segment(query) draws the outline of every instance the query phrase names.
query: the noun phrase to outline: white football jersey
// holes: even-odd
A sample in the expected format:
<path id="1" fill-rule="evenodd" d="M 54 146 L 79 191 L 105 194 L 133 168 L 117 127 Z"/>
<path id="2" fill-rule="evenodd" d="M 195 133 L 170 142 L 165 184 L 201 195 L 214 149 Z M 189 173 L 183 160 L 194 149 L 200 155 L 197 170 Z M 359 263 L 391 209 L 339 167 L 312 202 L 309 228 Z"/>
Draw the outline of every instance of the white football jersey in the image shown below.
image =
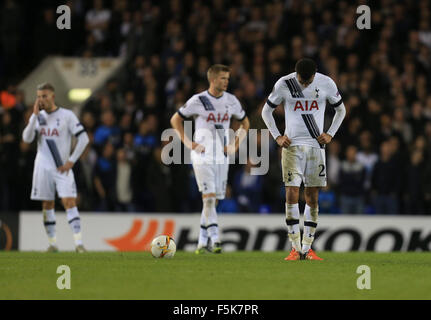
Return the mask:
<path id="1" fill-rule="evenodd" d="M 240 121 L 247 117 L 238 99 L 232 94 L 225 92 L 218 98 L 211 95 L 207 90 L 192 96 L 178 111 L 178 114 L 186 120 L 193 119 L 195 126 L 195 134 L 196 142 L 204 146 L 206 151 L 204 156 L 194 151 L 191 152 L 191 158 L 193 162 L 199 158 L 205 157 L 205 161 L 222 160 L 226 158 L 223 151 L 225 145 L 229 145 L 229 136 L 228 131 L 230 127 L 231 116 Z"/>
<path id="2" fill-rule="evenodd" d="M 69 159 L 71 151 L 72 136 L 78 136 L 85 131 L 84 127 L 79 121 L 76 115 L 70 110 L 62 108 L 59 108 L 53 112 L 48 113 L 44 110 L 41 110 L 38 117 L 36 126 L 37 140 L 38 145 L 36 158 L 35 159 L 35 166 L 40 166 L 46 168 L 55 169 L 65 164 Z"/>
<path id="3" fill-rule="evenodd" d="M 343 102 L 335 83 L 331 78 L 320 73 L 316 73 L 313 82 L 305 88 L 299 82 L 296 77 L 296 71 L 279 79 L 274 86 L 272 93 L 268 97 L 268 105 L 274 108 L 283 102 L 285 113 L 285 134 L 292 142 L 291 146 L 300 145 L 307 145 L 323 149 L 323 145 L 319 145 L 316 139 L 323 131 L 325 109 L 328 100 L 330 106 L 337 107 Z"/>

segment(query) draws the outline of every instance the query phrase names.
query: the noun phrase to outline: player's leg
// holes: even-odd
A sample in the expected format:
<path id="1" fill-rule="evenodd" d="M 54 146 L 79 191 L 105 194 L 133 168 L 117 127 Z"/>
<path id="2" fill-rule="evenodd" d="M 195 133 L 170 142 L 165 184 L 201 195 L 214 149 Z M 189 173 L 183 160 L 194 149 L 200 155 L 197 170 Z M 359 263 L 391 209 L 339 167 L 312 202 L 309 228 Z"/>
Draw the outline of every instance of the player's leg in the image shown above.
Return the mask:
<path id="1" fill-rule="evenodd" d="M 286 210 L 285 209 L 286 215 L 286 223 L 288 231 L 289 240 L 290 240 L 292 244 L 292 248 L 296 251 L 300 253 L 301 251 L 301 244 L 299 222 L 300 215 L 299 208 L 299 192 L 300 188 L 295 186 L 286 186 L 286 202 L 285 206 Z"/>
<path id="2" fill-rule="evenodd" d="M 216 194 L 216 199 L 209 218 L 209 225 L 208 230 L 211 241 L 212 251 L 214 253 L 221 253 L 222 249 L 221 242 L 219 234 L 218 217 L 216 209 L 218 201 L 224 199 L 225 197 L 229 167 L 229 163 L 222 164 L 216 164 L 215 167 L 216 172 L 215 176 Z"/>
<path id="3" fill-rule="evenodd" d="M 216 193 L 211 193 L 207 194 L 203 194 L 202 197 L 204 210 L 203 208 L 204 215 L 207 217 L 207 226 L 208 238 L 211 244 L 211 250 L 216 253 L 219 253 L 221 250 L 219 235 L 217 216 L 216 209 Z"/>
<path id="4" fill-rule="evenodd" d="M 285 260 L 299 260 L 301 251 L 301 244 L 299 224 L 299 191 L 303 176 L 305 159 L 301 146 L 294 146 L 287 148 L 283 148 L 282 153 L 282 174 L 286 189 L 286 200 L 285 207 L 286 217 L 285 221 L 287 226 L 289 239 L 292 245 L 292 250 L 290 254 Z"/>
<path id="5" fill-rule="evenodd" d="M 58 250 L 56 242 L 56 229 L 55 206 L 55 202 L 54 200 L 50 201 L 44 200 L 46 201 L 42 201 L 43 221 L 46 233 L 48 237 L 49 246 L 48 249 L 49 252 L 57 252 Z"/>
<path id="6" fill-rule="evenodd" d="M 48 251 L 51 252 L 57 252 L 58 250 L 56 242 L 56 229 L 55 206 L 55 185 L 51 171 L 44 168 L 36 164 L 34 168 L 33 174 L 31 196 L 32 200 L 42 201 L 42 205 L 43 219 L 44 227 L 47 234 L 49 244 Z"/>
<path id="7" fill-rule="evenodd" d="M 77 252 L 84 252 L 85 250 L 83 246 L 81 228 L 81 222 L 79 213 L 76 202 L 76 198 L 71 197 L 69 198 L 66 197 L 61 199 L 64 208 L 65 208 L 67 215 L 67 219 L 70 227 L 72 231 L 76 249 Z"/>
<path id="8" fill-rule="evenodd" d="M 303 254 L 309 254 L 309 259 L 322 260 L 315 255 L 313 251 L 310 252 L 312 243 L 313 243 L 315 232 L 317 227 L 319 207 L 318 206 L 318 196 L 320 187 L 305 187 L 304 193 L 306 204 L 304 214 L 304 230 L 302 242 L 302 250 Z"/>
<path id="9" fill-rule="evenodd" d="M 209 218 L 212 212 L 215 201 L 216 194 L 215 193 L 214 174 L 213 169 L 211 165 L 205 164 L 193 164 L 193 168 L 196 180 L 199 190 L 202 194 L 202 200 L 203 204 L 202 209 L 200 220 L 200 229 L 197 249 L 196 249 L 195 253 L 199 254 L 205 252 L 208 244 L 209 237 L 208 232 Z"/>
<path id="10" fill-rule="evenodd" d="M 57 189 L 60 198 L 61 198 L 63 206 L 67 214 L 67 219 L 70 227 L 73 233 L 73 236 L 76 249 L 77 252 L 84 252 L 85 250 L 83 246 L 81 228 L 81 221 L 79 213 L 76 202 L 77 194 L 76 185 L 73 172 L 71 169 L 68 173 L 62 173 L 56 172 L 55 176 Z"/>
<path id="11" fill-rule="evenodd" d="M 305 174 L 305 188 L 304 193 L 306 204 L 304 214 L 304 231 L 302 243 L 302 252 L 304 258 L 312 260 L 324 260 L 317 256 L 311 248 L 314 239 L 314 235 L 317 227 L 319 208 L 318 203 L 319 189 L 326 186 L 326 174 L 325 153 L 325 149 L 309 148 L 307 155 L 307 166 Z"/>

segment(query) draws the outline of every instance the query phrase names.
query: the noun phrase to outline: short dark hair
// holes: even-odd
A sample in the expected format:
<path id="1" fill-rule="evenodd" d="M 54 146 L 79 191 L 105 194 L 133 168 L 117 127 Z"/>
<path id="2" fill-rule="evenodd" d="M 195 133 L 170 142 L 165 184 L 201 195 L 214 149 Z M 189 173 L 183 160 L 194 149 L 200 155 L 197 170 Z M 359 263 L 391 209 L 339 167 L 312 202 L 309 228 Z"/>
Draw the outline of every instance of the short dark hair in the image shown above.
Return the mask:
<path id="1" fill-rule="evenodd" d="M 54 86 L 52 84 L 48 83 L 43 83 L 37 86 L 37 90 L 49 90 L 53 92 L 55 92 Z"/>
<path id="2" fill-rule="evenodd" d="M 215 74 L 216 75 L 221 72 L 230 72 L 230 68 L 228 66 L 220 64 L 214 64 L 216 65 L 213 65 L 208 69 L 207 76 L 209 82 L 211 77 L 212 78 Z"/>
<path id="3" fill-rule="evenodd" d="M 308 80 L 316 73 L 317 69 L 316 63 L 311 59 L 307 58 L 303 58 L 298 61 L 295 66 L 295 71 L 300 75 L 303 80 Z"/>

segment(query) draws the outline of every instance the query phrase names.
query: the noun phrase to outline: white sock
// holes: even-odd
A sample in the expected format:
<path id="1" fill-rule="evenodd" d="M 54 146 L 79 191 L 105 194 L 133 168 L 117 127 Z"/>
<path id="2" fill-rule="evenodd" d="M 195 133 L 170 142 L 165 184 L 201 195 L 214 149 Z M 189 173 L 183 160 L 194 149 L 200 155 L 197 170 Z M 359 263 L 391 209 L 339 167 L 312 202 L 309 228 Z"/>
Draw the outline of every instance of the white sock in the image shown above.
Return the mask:
<path id="1" fill-rule="evenodd" d="M 318 207 L 314 208 L 310 208 L 307 204 L 305 207 L 304 216 L 304 231 L 302 243 L 302 252 L 305 253 L 310 249 L 313 241 L 316 228 L 317 227 L 318 215 L 319 208 Z"/>
<path id="2" fill-rule="evenodd" d="M 56 224 L 55 213 L 55 209 L 49 209 L 47 210 L 43 210 L 43 217 L 44 225 L 48 238 L 49 244 L 52 245 L 56 245 Z"/>
<path id="3" fill-rule="evenodd" d="M 214 206 L 210 214 L 209 218 L 208 233 L 211 240 L 212 244 L 220 242 L 218 225 L 218 221 L 217 214 L 215 206 Z"/>
<path id="4" fill-rule="evenodd" d="M 299 224 L 299 205 L 297 204 L 287 204 L 286 202 L 286 222 L 288 230 L 288 235 L 293 247 L 296 251 L 301 251 L 301 244 Z"/>
<path id="5" fill-rule="evenodd" d="M 208 220 L 203 210 L 201 215 L 200 224 L 200 228 L 198 244 L 198 248 L 206 247 L 208 242 L 208 234 L 207 230 Z"/>
<path id="6" fill-rule="evenodd" d="M 84 244 L 82 242 L 81 227 L 79 213 L 77 207 L 76 207 L 71 208 L 66 210 L 67 214 L 67 219 L 72 230 L 75 244 L 75 246 Z"/>

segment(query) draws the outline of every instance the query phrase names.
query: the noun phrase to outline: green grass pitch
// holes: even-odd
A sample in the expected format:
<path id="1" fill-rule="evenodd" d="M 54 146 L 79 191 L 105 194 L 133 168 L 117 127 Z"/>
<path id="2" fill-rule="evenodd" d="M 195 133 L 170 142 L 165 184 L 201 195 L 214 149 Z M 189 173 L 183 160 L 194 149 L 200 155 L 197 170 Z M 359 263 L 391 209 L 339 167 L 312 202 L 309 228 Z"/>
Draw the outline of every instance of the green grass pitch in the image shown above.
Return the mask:
<path id="1" fill-rule="evenodd" d="M 73 252 L 53 253 L 23 252 L 0 252 L 0 299 L 129 299 L 162 300 L 227 300 L 231 299 L 250 300 L 342 299 L 431 299 L 431 253 L 382 253 L 360 252 L 345 253 L 319 252 L 324 261 L 284 261 L 287 252 L 234 252 L 217 255 L 210 253 L 198 256 L 189 252 L 177 252 L 173 259 L 155 259 L 147 252 L 125 253 L 91 252 L 79 254 Z M 371 270 L 371 290 L 358 290 L 356 283 L 359 276 L 356 272 L 359 265 L 368 265 Z M 59 265 L 68 265 L 71 270 L 71 290 L 58 290 L 56 283 L 61 274 L 55 273 Z"/>

